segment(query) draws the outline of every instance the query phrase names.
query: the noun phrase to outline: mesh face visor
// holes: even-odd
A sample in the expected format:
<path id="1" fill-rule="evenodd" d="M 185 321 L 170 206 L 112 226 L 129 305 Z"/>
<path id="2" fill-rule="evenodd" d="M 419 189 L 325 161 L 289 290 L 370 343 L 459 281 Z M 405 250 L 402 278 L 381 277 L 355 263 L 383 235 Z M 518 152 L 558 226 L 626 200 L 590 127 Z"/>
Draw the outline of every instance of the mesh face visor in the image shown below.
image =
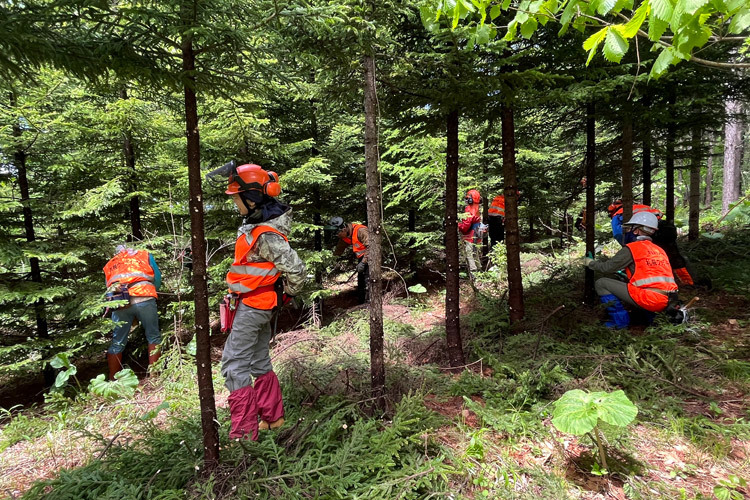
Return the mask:
<path id="1" fill-rule="evenodd" d="M 223 188 L 234 180 L 241 180 L 237 174 L 237 164 L 236 160 L 231 160 L 231 161 L 216 169 L 206 174 L 206 181 L 212 188 L 217 189 Z"/>

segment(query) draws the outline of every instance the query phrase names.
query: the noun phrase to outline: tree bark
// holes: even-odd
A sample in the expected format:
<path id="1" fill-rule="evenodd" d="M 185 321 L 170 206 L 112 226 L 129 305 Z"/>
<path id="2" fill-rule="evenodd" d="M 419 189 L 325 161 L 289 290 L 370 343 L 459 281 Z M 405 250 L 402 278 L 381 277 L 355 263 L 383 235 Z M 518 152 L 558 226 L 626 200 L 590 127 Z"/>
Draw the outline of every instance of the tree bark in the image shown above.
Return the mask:
<path id="1" fill-rule="evenodd" d="M 595 197 L 596 175 L 596 140 L 595 127 L 596 123 L 595 110 L 595 103 L 591 102 L 586 105 L 586 156 L 585 160 L 586 178 L 586 223 L 585 227 L 586 233 L 586 251 L 593 256 L 595 252 Z M 585 272 L 584 297 L 587 304 L 595 304 L 597 296 L 594 286 L 594 271 L 586 267 Z"/>
<path id="2" fill-rule="evenodd" d="M 621 170 L 622 168 L 622 190 L 623 212 L 623 222 L 629 221 L 632 216 L 633 198 L 633 186 L 632 182 L 633 164 L 633 130 L 632 117 L 628 108 L 623 116 L 622 153 Z"/>
<path id="3" fill-rule="evenodd" d="M 465 365 L 461 337 L 459 317 L 459 241 L 457 223 L 458 188 L 459 146 L 458 138 L 459 116 L 458 109 L 454 109 L 447 114 L 446 171 L 445 243 L 446 247 L 446 339 L 449 362 L 452 367 L 459 367 Z"/>
<path id="4" fill-rule="evenodd" d="M 651 161 L 652 163 L 651 152 L 651 129 L 647 128 L 644 132 L 643 145 L 642 172 L 642 189 L 643 193 L 642 198 L 642 204 L 651 206 L 652 201 L 652 168 Z"/>
<path id="5" fill-rule="evenodd" d="M 506 216 L 505 225 L 507 257 L 507 270 L 508 274 L 510 321 L 512 323 L 522 320 L 525 315 L 520 257 L 520 238 L 518 222 L 518 206 L 517 195 L 518 191 L 515 158 L 515 145 L 513 107 L 507 103 L 502 105 L 502 144 L 505 206 Z"/>
<path id="6" fill-rule="evenodd" d="M 385 408 L 384 392 L 385 384 L 384 342 L 383 324 L 381 264 L 382 254 L 381 242 L 382 234 L 380 176 L 378 161 L 378 134 L 376 76 L 376 68 L 374 56 L 368 54 L 364 58 L 363 68 L 364 74 L 365 150 L 366 185 L 368 225 L 369 232 L 368 249 L 370 300 L 369 304 L 370 324 L 371 391 L 376 406 L 381 409 Z"/>
<path id="7" fill-rule="evenodd" d="M 676 127 L 673 116 L 668 118 L 667 128 L 665 164 L 666 174 L 666 188 L 665 211 L 665 219 L 669 222 L 674 222 L 674 215 L 675 211 L 674 202 L 674 170 L 675 148 Z M 667 112 L 674 113 L 674 105 L 676 100 L 674 88 L 672 89 L 668 99 L 669 106 Z"/>
<path id="8" fill-rule="evenodd" d="M 708 141 L 708 153 L 706 161 L 707 168 L 706 169 L 705 185 L 704 200 L 704 206 L 709 209 L 713 201 L 712 189 L 713 175 L 713 148 L 712 139 L 709 134 Z"/>
<path id="9" fill-rule="evenodd" d="M 730 100 L 725 103 L 726 120 L 725 127 L 725 140 L 723 170 L 722 214 L 726 214 L 729 210 L 730 204 L 740 199 L 741 169 L 742 135 L 743 129 L 743 120 L 741 114 L 742 110 L 741 103 L 737 101 Z"/>
<path id="10" fill-rule="evenodd" d="M 215 404 L 210 353 L 210 339 L 207 280 L 202 183 L 200 167 L 200 144 L 196 93 L 195 88 L 195 57 L 192 34 L 187 31 L 183 33 L 181 45 L 186 126 L 189 191 L 189 203 L 192 243 L 195 322 L 197 375 L 204 448 L 204 472 L 214 470 L 219 463 L 219 439 L 216 408 Z M 186 0 L 182 5 L 182 21 L 186 27 L 192 26 L 195 15 L 192 2 Z"/>
<path id="11" fill-rule="evenodd" d="M 126 165 L 129 172 L 129 187 L 131 192 L 136 192 L 138 189 L 135 149 L 131 130 L 126 127 L 124 131 L 123 146 L 123 153 Z M 140 210 L 139 197 L 134 195 L 130 197 L 129 206 L 129 211 L 131 226 L 131 234 L 127 236 L 128 241 L 139 241 L 143 239 L 141 224 L 141 215 Z M 120 97 L 124 100 L 128 99 L 127 90 L 123 87 L 120 92 Z"/>
<path id="12" fill-rule="evenodd" d="M 36 240 L 30 197 L 27 166 L 27 153 L 20 141 L 23 131 L 19 121 L 15 119 L 12 129 L 12 135 L 18 141 L 14 152 L 14 166 L 16 167 L 20 192 L 26 240 L 30 243 Z M 39 338 L 49 338 L 45 300 L 39 297 L 34 303 L 34 307 L 36 323 L 36 333 Z M 39 259 L 32 256 L 29 260 L 31 275 L 31 281 L 40 285 L 42 281 Z M 15 93 L 10 93 L 11 107 L 15 109 L 17 103 Z"/>
<path id="13" fill-rule="evenodd" d="M 701 154 L 700 150 L 701 130 L 700 126 L 694 126 L 692 132 L 691 159 L 690 175 L 689 198 L 689 229 L 688 240 L 697 240 L 699 236 L 700 192 L 700 182 Z"/>

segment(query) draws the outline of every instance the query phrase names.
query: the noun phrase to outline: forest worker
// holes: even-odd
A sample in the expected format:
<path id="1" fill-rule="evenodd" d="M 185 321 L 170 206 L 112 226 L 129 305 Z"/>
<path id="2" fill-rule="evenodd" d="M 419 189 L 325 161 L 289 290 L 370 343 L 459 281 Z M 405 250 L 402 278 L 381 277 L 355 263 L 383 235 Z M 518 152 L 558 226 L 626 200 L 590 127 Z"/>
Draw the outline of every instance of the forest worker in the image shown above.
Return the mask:
<path id="1" fill-rule="evenodd" d="M 330 219 L 329 226 L 337 231 L 338 240 L 337 245 L 334 251 L 334 256 L 341 256 L 347 248 L 351 246 L 353 252 L 359 261 L 356 267 L 358 279 L 357 293 L 358 303 L 363 305 L 367 300 L 367 284 L 369 276 L 369 268 L 367 251 L 369 238 L 369 233 L 366 225 L 354 223 L 345 223 L 342 217 L 335 216 Z"/>
<path id="2" fill-rule="evenodd" d="M 161 339 L 156 301 L 157 291 L 161 285 L 161 273 L 152 255 L 144 250 L 135 250 L 124 245 L 118 245 L 115 254 L 103 268 L 107 287 L 107 298 L 111 300 L 125 300 L 129 302 L 124 306 L 112 311 L 112 320 L 116 325 L 113 332 L 113 337 L 107 352 L 107 357 L 110 380 L 114 380 L 115 374 L 123 369 L 122 358 L 133 320 L 137 318 L 145 330 L 148 346 L 148 359 L 150 368 L 160 359 L 160 347 Z"/>
<path id="3" fill-rule="evenodd" d="M 488 233 L 490 241 L 490 250 L 496 243 L 504 241 L 505 200 L 503 195 L 499 195 L 494 197 L 488 210 Z"/>
<path id="4" fill-rule="evenodd" d="M 677 288 L 667 255 L 661 248 L 652 242 L 652 237 L 658 228 L 658 218 L 652 213 L 644 211 L 635 214 L 625 225 L 631 228 L 635 241 L 628 243 L 613 257 L 606 261 L 596 261 L 588 256 L 584 258 L 584 265 L 590 269 L 606 273 L 613 273 L 624 269 L 628 279 L 627 283 L 612 278 L 600 278 L 595 283 L 595 289 L 602 303 L 606 304 L 610 319 L 605 325 L 610 328 L 628 328 L 630 321 L 628 311 L 624 308 L 623 303 L 644 309 L 652 313 L 664 311 L 673 297 L 677 295 Z"/>
<path id="5" fill-rule="evenodd" d="M 666 221 L 662 219 L 662 212 L 648 205 L 640 204 L 633 204 L 633 213 L 648 212 L 654 214 L 658 220 L 658 231 L 652 236 L 652 241 L 664 250 L 668 257 L 675 276 L 679 279 L 683 285 L 694 285 L 693 273 L 688 269 L 689 265 L 688 261 L 681 253 L 677 245 L 677 230 L 673 223 Z M 618 199 L 607 208 L 610 215 L 613 235 L 621 245 L 629 243 L 635 239 L 633 235 L 623 231 L 622 226 L 623 211 L 622 201 Z"/>
<path id="6" fill-rule="evenodd" d="M 275 308 L 280 308 L 300 292 L 306 278 L 305 264 L 287 242 L 292 220 L 290 207 L 275 199 L 281 192 L 278 175 L 253 164 L 236 165 L 234 160 L 210 173 L 210 177 L 224 177 L 228 179 L 228 187 L 225 193 L 231 196 L 243 220 L 239 228 L 234 253 L 234 261 L 226 278 L 231 292 L 238 297 L 238 304 L 230 334 L 224 346 L 221 371 L 230 394 L 229 399 L 231 425 L 229 439 L 247 438 L 258 440 L 258 430 L 278 428 L 284 423 L 284 410 L 279 381 L 273 370 L 269 350 L 272 333 L 270 324 Z"/>
<path id="7" fill-rule="evenodd" d="M 463 212 L 467 214 L 458 224 L 458 228 L 464 242 L 464 251 L 466 255 L 467 264 L 470 274 L 476 272 L 477 268 L 475 257 L 478 246 L 474 243 L 481 243 L 480 230 L 481 218 L 480 211 L 482 198 L 478 190 L 474 189 L 469 189 L 464 198 L 466 205 Z M 475 241 L 478 236 L 480 241 Z"/>

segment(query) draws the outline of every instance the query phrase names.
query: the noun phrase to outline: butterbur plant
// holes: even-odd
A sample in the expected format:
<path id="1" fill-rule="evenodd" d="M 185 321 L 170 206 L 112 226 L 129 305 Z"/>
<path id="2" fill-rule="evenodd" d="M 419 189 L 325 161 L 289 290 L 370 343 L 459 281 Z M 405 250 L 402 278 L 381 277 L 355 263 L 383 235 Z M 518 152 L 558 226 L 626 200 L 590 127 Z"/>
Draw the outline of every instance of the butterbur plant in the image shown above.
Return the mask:
<path id="1" fill-rule="evenodd" d="M 595 392 L 589 393 L 578 389 L 567 392 L 555 402 L 552 423 L 558 431 L 579 436 L 594 431 L 593 435 L 597 445 L 600 458 L 604 470 L 599 469 L 600 473 L 606 473 L 608 468 L 601 435 L 600 422 L 604 422 L 619 427 L 624 427 L 633 421 L 638 412 L 637 408 L 628 398 L 622 390 L 618 390 L 611 393 L 603 392 Z"/>

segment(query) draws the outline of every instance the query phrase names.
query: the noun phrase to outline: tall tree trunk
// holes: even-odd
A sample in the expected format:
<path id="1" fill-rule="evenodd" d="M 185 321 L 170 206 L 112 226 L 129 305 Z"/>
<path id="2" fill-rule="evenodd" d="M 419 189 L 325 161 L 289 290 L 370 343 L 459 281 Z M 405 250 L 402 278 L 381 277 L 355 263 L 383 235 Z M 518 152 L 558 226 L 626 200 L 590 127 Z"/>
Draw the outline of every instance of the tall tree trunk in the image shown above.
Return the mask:
<path id="1" fill-rule="evenodd" d="M 652 201 L 652 168 L 651 161 L 652 163 L 651 152 L 651 129 L 647 128 L 644 132 L 643 145 L 642 172 L 642 189 L 643 193 L 642 198 L 642 204 L 651 206 Z"/>
<path id="2" fill-rule="evenodd" d="M 445 237 L 446 253 L 446 339 L 449 362 L 452 367 L 459 367 L 464 365 L 464 358 L 459 319 L 459 242 L 457 224 L 459 148 L 458 136 L 459 118 L 458 110 L 454 109 L 447 116 L 446 177 Z"/>
<path id="3" fill-rule="evenodd" d="M 665 164 L 666 172 L 666 188 L 665 211 L 665 219 L 670 222 L 674 222 L 674 215 L 675 211 L 674 202 L 674 172 L 675 150 L 676 125 L 672 116 L 668 118 L 667 128 Z M 675 91 L 672 87 L 668 100 L 669 105 L 668 109 L 668 113 L 674 113 L 674 105 L 676 101 Z"/>
<path id="4" fill-rule="evenodd" d="M 520 257 L 520 238 L 518 222 L 518 200 L 517 195 L 518 191 L 515 158 L 515 147 L 513 107 L 507 103 L 502 105 L 502 143 L 505 207 L 506 217 L 505 224 L 507 256 L 507 270 L 508 274 L 510 319 L 511 323 L 522 320 L 525 314 Z"/>
<path id="5" fill-rule="evenodd" d="M 490 142 L 490 137 L 494 128 L 495 118 L 494 114 L 488 119 L 488 124 L 483 143 L 482 170 L 483 174 L 482 183 L 482 202 L 483 224 L 489 224 L 489 205 L 491 198 L 488 186 L 489 182 L 489 166 L 491 161 Z M 487 255 L 489 252 L 489 238 L 485 237 L 482 243 L 482 263 L 483 269 L 487 262 Z"/>
<path id="6" fill-rule="evenodd" d="M 14 153 L 14 165 L 17 171 L 26 239 L 30 243 L 35 241 L 35 230 L 30 202 L 30 193 L 26 160 L 28 155 L 21 142 L 23 132 L 19 121 L 15 119 L 12 129 L 12 135 L 18 141 Z M 43 298 L 38 298 L 34 303 L 34 307 L 36 323 L 36 333 L 39 338 L 49 338 L 48 326 L 46 314 L 46 306 Z M 39 259 L 32 256 L 29 260 L 31 275 L 31 281 L 41 286 L 42 280 Z M 16 108 L 17 103 L 15 93 L 10 93 L 11 108 Z M 49 378 L 49 374 L 45 374 L 45 379 Z"/>
<path id="7" fill-rule="evenodd" d="M 689 229 L 688 240 L 697 240 L 699 235 L 700 192 L 700 183 L 701 153 L 700 149 L 701 133 L 701 128 L 697 125 L 693 127 L 692 134 L 691 157 L 689 196 Z"/>
<path id="8" fill-rule="evenodd" d="M 385 383 L 384 346 L 382 298 L 381 259 L 382 259 L 381 236 L 382 229 L 381 210 L 380 175 L 378 164 L 378 135 L 376 77 L 376 69 L 374 57 L 368 54 L 364 58 L 364 100 L 365 122 L 365 160 L 368 226 L 369 232 L 368 249 L 370 300 L 369 304 L 370 320 L 370 350 L 372 395 L 378 408 L 385 409 L 384 391 Z"/>
<path id="9" fill-rule="evenodd" d="M 711 135 L 709 135 L 707 140 L 708 144 L 708 152 L 706 162 L 705 190 L 704 195 L 704 206 L 709 209 L 713 201 L 712 189 L 713 175 L 713 144 Z"/>
<path id="10" fill-rule="evenodd" d="M 596 139 L 595 128 L 596 124 L 595 109 L 595 103 L 591 102 L 586 105 L 586 156 L 585 160 L 586 176 L 586 223 L 585 227 L 586 233 L 586 251 L 593 256 L 595 252 L 595 198 L 596 176 Z M 585 276 L 584 295 L 586 303 L 591 304 L 595 303 L 597 297 L 594 286 L 594 271 L 590 269 L 585 268 Z"/>
<path id="11" fill-rule="evenodd" d="M 138 189 L 136 166 L 135 149 L 133 141 L 132 133 L 127 127 L 124 131 L 123 148 L 124 159 L 129 172 L 129 186 L 131 192 L 136 192 Z M 134 195 L 130 197 L 129 206 L 129 210 L 131 226 L 131 234 L 127 236 L 128 241 L 139 241 L 143 239 L 141 224 L 141 217 L 139 201 L 139 197 Z M 123 87 L 120 92 L 120 97 L 124 100 L 128 99 L 127 90 Z"/>
<path id="12" fill-rule="evenodd" d="M 315 183 L 312 194 L 314 207 L 313 208 L 313 223 L 316 228 L 314 234 L 314 251 L 321 252 L 323 248 L 322 220 L 320 211 L 321 203 L 321 195 L 319 186 Z M 317 103 L 315 99 L 311 99 L 311 107 L 312 111 L 311 120 L 311 136 L 313 141 L 313 145 L 311 151 L 312 156 L 316 157 L 319 153 L 318 145 L 319 139 L 319 133 L 317 119 Z M 323 302 L 322 298 L 317 297 L 314 302 L 314 310 L 322 321 Z M 315 283 L 322 288 L 323 276 L 323 271 L 321 267 L 317 265 L 315 273 Z M 314 84 L 315 76 L 313 72 L 312 79 Z"/>
<path id="13" fill-rule="evenodd" d="M 629 109 L 626 109 L 623 119 L 622 150 L 622 160 L 621 164 L 622 174 L 622 189 L 623 211 L 623 222 L 629 221 L 632 216 L 633 198 L 633 186 L 632 182 L 633 164 L 633 130 L 632 117 Z"/>
<path id="14" fill-rule="evenodd" d="M 187 31 L 183 32 L 181 45 L 185 110 L 189 191 L 189 206 L 191 226 L 193 265 L 193 277 L 196 339 L 196 360 L 204 449 L 204 471 L 214 470 L 219 461 L 219 439 L 216 408 L 215 404 L 210 353 L 210 339 L 207 280 L 202 183 L 200 167 L 200 146 L 197 105 L 195 86 L 195 55 L 193 47 L 193 36 L 186 28 L 193 24 L 194 17 L 193 2 L 185 1 L 182 5 L 182 19 Z"/>
<path id="15" fill-rule="evenodd" d="M 730 204 L 740 199 L 741 169 L 742 136 L 743 130 L 743 122 L 741 114 L 742 110 L 741 103 L 737 101 L 730 100 L 725 103 L 726 120 L 725 127 L 725 140 L 723 170 L 722 214 L 726 214 L 729 210 Z"/>

